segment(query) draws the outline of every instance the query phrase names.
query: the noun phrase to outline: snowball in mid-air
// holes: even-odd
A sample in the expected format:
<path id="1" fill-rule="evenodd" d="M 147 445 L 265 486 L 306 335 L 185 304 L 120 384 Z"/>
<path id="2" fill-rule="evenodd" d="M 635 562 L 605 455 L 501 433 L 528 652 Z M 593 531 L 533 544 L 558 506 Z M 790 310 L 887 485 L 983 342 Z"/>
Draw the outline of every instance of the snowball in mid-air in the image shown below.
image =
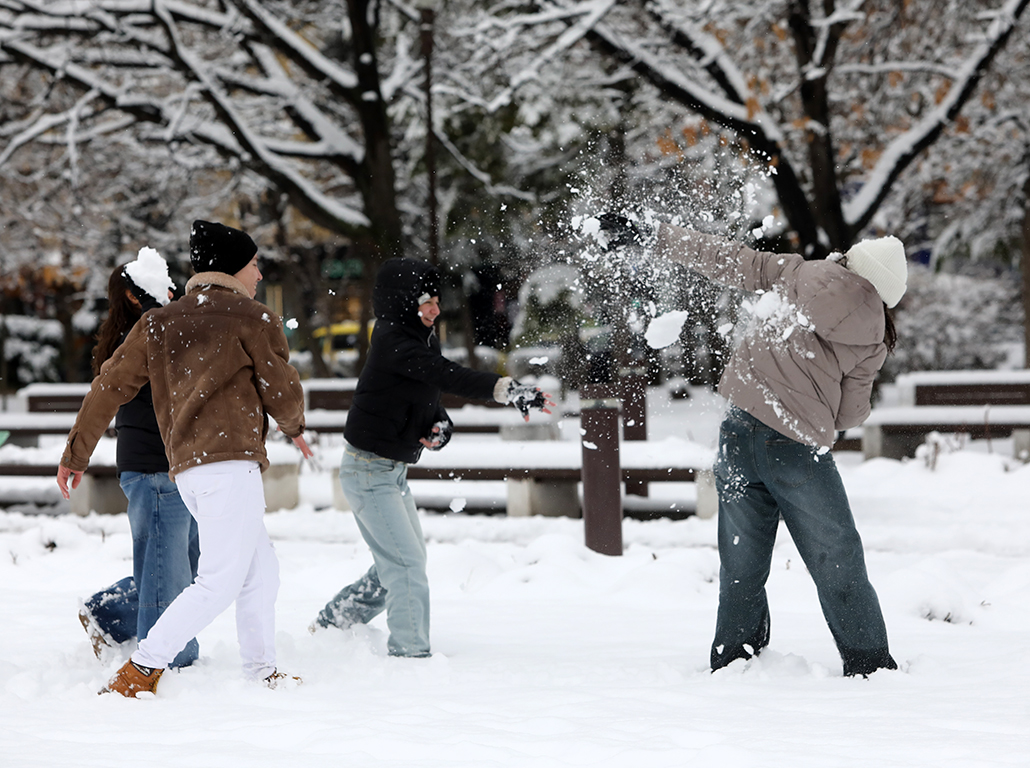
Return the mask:
<path id="1" fill-rule="evenodd" d="M 588 237 L 597 235 L 600 231 L 600 222 L 598 218 L 590 216 L 583 219 L 579 228 L 583 235 L 588 236 Z"/>
<path id="2" fill-rule="evenodd" d="M 169 303 L 168 291 L 174 289 L 174 284 L 169 275 L 167 263 L 156 250 L 145 245 L 139 250 L 137 258 L 125 265 L 124 270 L 133 283 L 152 297 L 163 306 Z"/>
<path id="3" fill-rule="evenodd" d="M 685 311 L 671 311 L 653 318 L 650 323 L 644 335 L 649 346 L 654 349 L 660 349 L 668 346 L 676 342 L 688 317 L 689 313 Z"/>

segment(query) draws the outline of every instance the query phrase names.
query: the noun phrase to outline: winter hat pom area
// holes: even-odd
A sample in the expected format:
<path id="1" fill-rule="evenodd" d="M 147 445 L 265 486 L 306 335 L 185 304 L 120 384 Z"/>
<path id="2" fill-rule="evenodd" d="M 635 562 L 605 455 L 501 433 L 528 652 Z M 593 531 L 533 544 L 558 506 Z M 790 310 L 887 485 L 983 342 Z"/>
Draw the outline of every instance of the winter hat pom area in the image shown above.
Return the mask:
<path id="1" fill-rule="evenodd" d="M 234 275 L 246 267 L 258 250 L 256 245 L 249 235 L 242 231 L 222 224 L 197 219 L 192 225 L 190 237 L 190 258 L 193 268 L 197 273 L 213 271 Z"/>
<path id="2" fill-rule="evenodd" d="M 170 300 L 168 296 L 169 290 L 174 290 L 174 284 L 169 275 L 167 263 L 155 249 L 145 246 L 139 250 L 137 258 L 123 267 L 123 274 L 131 281 L 132 287 L 144 292 L 162 306 L 167 305 Z M 143 297 L 139 295 L 137 290 L 132 291 L 141 302 Z"/>
<path id="3" fill-rule="evenodd" d="M 847 250 L 847 268 L 866 279 L 874 286 L 884 303 L 891 308 L 897 305 L 905 293 L 907 286 L 907 261 L 903 243 L 893 235 L 879 238 L 860 241 Z"/>

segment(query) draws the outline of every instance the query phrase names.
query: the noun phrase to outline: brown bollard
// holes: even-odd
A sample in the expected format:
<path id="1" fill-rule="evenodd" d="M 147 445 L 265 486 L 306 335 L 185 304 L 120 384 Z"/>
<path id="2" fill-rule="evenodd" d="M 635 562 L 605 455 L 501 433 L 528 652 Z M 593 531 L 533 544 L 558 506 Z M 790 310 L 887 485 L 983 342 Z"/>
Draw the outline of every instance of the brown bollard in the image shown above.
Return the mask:
<path id="1" fill-rule="evenodd" d="M 621 468 L 619 457 L 619 398 L 613 397 L 611 388 L 601 385 L 584 385 L 580 390 L 583 502 L 583 514 L 586 546 L 602 554 L 621 556 L 623 551 L 622 530 Z"/>
<path id="2" fill-rule="evenodd" d="M 644 368 L 628 368 L 620 371 L 619 388 L 622 401 L 622 438 L 627 441 L 646 441 L 647 435 L 646 396 L 648 379 Z M 625 494 L 643 497 L 648 497 L 648 483 L 644 481 L 627 481 L 625 485 Z"/>

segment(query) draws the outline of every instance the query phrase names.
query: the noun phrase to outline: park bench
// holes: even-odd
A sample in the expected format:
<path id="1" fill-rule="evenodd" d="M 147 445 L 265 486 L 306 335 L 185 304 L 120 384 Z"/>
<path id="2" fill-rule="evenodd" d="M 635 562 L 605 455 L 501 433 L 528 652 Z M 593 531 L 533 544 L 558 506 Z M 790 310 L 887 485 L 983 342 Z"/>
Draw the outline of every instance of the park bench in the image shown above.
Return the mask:
<path id="1" fill-rule="evenodd" d="M 932 432 L 964 434 L 971 439 L 990 439 L 1012 438 L 1016 457 L 1030 457 L 1030 370 L 987 370 L 983 371 L 923 371 L 899 375 L 896 382 L 897 405 L 875 408 L 862 428 L 862 449 L 865 458 L 883 457 L 898 459 L 912 456 Z"/>
<path id="2" fill-rule="evenodd" d="M 21 402 L 17 411 L 0 412 L 0 431 L 9 432 L 8 441 L 15 445 L 30 447 L 39 445 L 39 437 L 45 435 L 63 436 L 70 432 L 83 399 L 89 390 L 90 384 L 49 383 L 45 384 L 30 384 L 17 393 Z M 301 382 L 305 392 L 307 426 L 310 431 L 329 433 L 343 433 L 346 422 L 347 413 L 352 401 L 357 379 L 312 379 Z M 503 426 L 520 422 L 522 417 L 514 409 L 495 402 L 476 401 L 445 394 L 441 401 L 449 411 L 457 433 L 497 434 Z"/>
<path id="3" fill-rule="evenodd" d="M 492 441 L 455 438 L 443 452 L 424 452 L 418 463 L 408 466 L 408 480 L 439 480 L 459 482 L 506 481 L 506 508 L 508 516 L 580 516 L 581 506 L 578 487 L 582 478 L 582 446 L 578 440 L 518 440 Z M 695 514 L 706 518 L 715 515 L 717 504 L 711 468 L 713 457 L 710 451 L 684 440 L 670 438 L 659 441 L 624 441 L 618 450 L 622 483 L 657 482 L 695 483 L 697 497 Z M 334 506 L 344 509 L 349 507 L 337 483 L 333 483 Z"/>
<path id="4" fill-rule="evenodd" d="M 1013 455 L 1026 461 L 1030 454 L 1030 405 L 1005 405 L 997 406 L 949 405 L 945 406 L 907 406 L 875 408 L 863 427 L 862 446 L 865 459 L 881 457 L 897 459 L 914 456 L 916 450 L 931 432 L 967 434 L 970 439 L 989 439 L 1013 438 Z"/>
<path id="5" fill-rule="evenodd" d="M 933 371 L 915 372 L 898 375 L 896 385 L 900 405 L 929 406 L 995 406 L 1030 405 L 1030 370 L 989 370 L 985 371 Z"/>
<path id="6" fill-rule="evenodd" d="M 309 379 L 302 382 L 305 393 L 307 427 L 311 430 L 329 433 L 342 433 L 346 422 L 347 413 L 352 405 L 357 378 L 332 378 L 328 379 Z M 518 413 L 509 407 L 492 401 L 471 400 L 446 393 L 441 396 L 441 403 L 447 410 L 454 424 L 455 433 L 497 434 L 503 426 L 520 420 Z"/>
<path id="7" fill-rule="evenodd" d="M 90 389 L 90 383 L 34 383 L 20 389 L 17 395 L 25 401 L 25 410 L 30 413 L 67 413 L 76 414 L 81 406 L 82 401 Z"/>
<path id="8" fill-rule="evenodd" d="M 0 505 L 23 503 L 56 503 L 61 499 L 56 481 L 59 460 L 63 450 L 63 444 L 39 448 L 6 445 L 0 448 L 0 477 L 48 480 L 43 483 L 35 483 L 32 489 L 7 488 L 0 496 Z M 84 516 L 93 511 L 102 514 L 117 514 L 126 511 L 127 503 L 119 485 L 115 460 L 115 441 L 109 438 L 102 438 L 78 488 L 71 491 L 70 508 L 73 513 Z M 294 509 L 299 503 L 299 470 L 300 454 L 293 446 L 280 441 L 270 441 L 266 446 L 271 466 L 262 474 L 267 510 Z M 40 486 L 46 489 L 40 494 Z"/>

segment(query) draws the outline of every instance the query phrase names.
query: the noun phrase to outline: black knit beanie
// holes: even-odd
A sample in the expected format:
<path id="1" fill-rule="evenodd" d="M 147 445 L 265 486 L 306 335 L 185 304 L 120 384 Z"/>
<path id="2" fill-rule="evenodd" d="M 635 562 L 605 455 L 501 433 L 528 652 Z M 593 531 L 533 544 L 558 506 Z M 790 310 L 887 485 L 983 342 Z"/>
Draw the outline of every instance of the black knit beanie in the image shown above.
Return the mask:
<path id="1" fill-rule="evenodd" d="M 234 275 L 247 266 L 257 251 L 257 247 L 251 237 L 244 232 L 221 224 L 196 219 L 193 224 L 190 236 L 190 257 L 193 268 L 197 273 L 211 271 L 216 271 Z"/>

